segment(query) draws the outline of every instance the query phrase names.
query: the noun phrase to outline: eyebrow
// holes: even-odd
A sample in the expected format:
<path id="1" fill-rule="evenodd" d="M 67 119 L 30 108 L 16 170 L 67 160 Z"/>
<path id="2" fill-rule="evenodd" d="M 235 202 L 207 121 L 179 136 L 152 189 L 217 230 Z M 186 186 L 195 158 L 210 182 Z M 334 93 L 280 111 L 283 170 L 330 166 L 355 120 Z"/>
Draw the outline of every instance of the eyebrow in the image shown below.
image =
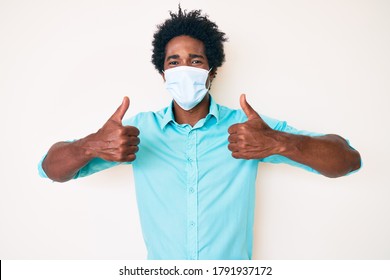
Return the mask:
<path id="1" fill-rule="evenodd" d="M 180 58 L 180 56 L 176 54 L 172 55 L 171 55 L 166 58 L 166 62 L 167 61 L 171 59 L 176 59 Z M 204 60 L 204 56 L 203 55 L 195 54 L 189 54 L 189 57 L 192 58 L 203 58 Z"/>
<path id="2" fill-rule="evenodd" d="M 190 54 L 189 57 L 192 58 L 204 58 L 204 56 L 196 54 Z"/>

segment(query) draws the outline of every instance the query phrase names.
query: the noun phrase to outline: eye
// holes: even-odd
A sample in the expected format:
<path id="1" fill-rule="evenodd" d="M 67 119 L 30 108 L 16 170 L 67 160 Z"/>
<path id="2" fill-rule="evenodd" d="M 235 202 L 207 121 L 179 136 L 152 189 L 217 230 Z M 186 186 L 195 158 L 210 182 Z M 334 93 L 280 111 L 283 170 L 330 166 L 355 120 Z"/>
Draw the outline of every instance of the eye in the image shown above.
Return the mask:
<path id="1" fill-rule="evenodd" d="M 171 61 L 167 64 L 170 65 L 178 65 L 179 64 L 178 61 Z"/>
<path id="2" fill-rule="evenodd" d="M 203 62 L 200 60 L 192 60 L 192 64 L 200 64 Z"/>

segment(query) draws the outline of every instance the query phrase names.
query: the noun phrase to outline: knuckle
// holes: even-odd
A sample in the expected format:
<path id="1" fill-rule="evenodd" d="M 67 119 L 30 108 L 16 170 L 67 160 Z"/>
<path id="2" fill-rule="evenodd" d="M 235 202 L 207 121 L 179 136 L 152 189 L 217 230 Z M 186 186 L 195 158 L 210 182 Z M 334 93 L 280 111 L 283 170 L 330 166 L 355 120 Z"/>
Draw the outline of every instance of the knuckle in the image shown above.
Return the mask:
<path id="1" fill-rule="evenodd" d="M 245 123 L 243 124 L 239 127 L 240 131 L 244 132 L 248 130 L 249 127 L 248 124 Z"/>
<path id="2" fill-rule="evenodd" d="M 126 129 L 125 128 L 121 126 L 122 127 L 118 127 L 117 129 L 118 133 L 118 135 L 123 136 L 127 134 L 126 131 Z"/>
<path id="3" fill-rule="evenodd" d="M 131 154 L 127 157 L 127 161 L 129 161 L 130 162 L 135 160 L 136 159 L 136 155 L 135 154 Z"/>
<path id="4" fill-rule="evenodd" d="M 131 146 L 130 148 L 130 152 L 133 153 L 135 153 L 139 151 L 139 147 L 137 146 Z"/>
<path id="5" fill-rule="evenodd" d="M 119 141 L 119 145 L 122 147 L 126 145 L 127 145 L 127 139 L 125 137 L 121 137 Z"/>
<path id="6" fill-rule="evenodd" d="M 131 137 L 130 138 L 129 144 L 130 143 L 132 145 L 137 145 L 141 142 L 140 141 L 139 137 L 133 136 Z"/>
<path id="7" fill-rule="evenodd" d="M 137 127 L 131 126 L 127 126 L 126 129 L 127 133 L 131 136 L 138 136 L 140 133 L 139 129 Z"/>
<path id="8" fill-rule="evenodd" d="M 118 148 L 118 156 L 119 158 L 123 158 L 124 154 L 125 156 L 126 151 L 125 147 L 122 146 Z"/>
<path id="9" fill-rule="evenodd" d="M 119 154 L 115 156 L 114 160 L 117 162 L 121 162 L 122 160 L 122 155 Z"/>
<path id="10" fill-rule="evenodd" d="M 238 129 L 236 128 L 239 128 L 241 124 L 237 124 L 239 123 L 235 124 L 234 124 L 229 127 L 228 130 L 229 133 L 232 133 Z"/>
<path id="11" fill-rule="evenodd" d="M 238 147 L 241 149 L 245 149 L 246 147 L 246 146 L 245 142 L 241 141 L 238 143 Z"/>

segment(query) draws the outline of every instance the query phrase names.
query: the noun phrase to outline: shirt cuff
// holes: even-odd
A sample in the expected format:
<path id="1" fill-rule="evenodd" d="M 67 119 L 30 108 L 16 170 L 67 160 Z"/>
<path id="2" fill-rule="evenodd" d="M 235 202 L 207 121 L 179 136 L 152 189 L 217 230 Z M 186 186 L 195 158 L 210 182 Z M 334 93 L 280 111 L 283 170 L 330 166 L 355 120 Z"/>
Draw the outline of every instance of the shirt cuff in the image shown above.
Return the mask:
<path id="1" fill-rule="evenodd" d="M 38 164 L 38 172 L 40 177 L 44 178 L 48 178 L 47 174 L 45 172 L 42 167 L 42 164 L 47 155 L 46 153 L 41 159 L 39 163 Z"/>

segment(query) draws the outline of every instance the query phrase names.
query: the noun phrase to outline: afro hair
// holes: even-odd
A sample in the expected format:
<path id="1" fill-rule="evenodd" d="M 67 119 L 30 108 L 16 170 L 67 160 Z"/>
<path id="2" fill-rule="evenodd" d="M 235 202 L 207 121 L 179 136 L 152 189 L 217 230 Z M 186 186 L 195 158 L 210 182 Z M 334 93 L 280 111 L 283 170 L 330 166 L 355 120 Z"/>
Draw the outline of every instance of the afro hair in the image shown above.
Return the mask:
<path id="1" fill-rule="evenodd" d="M 161 73 L 164 68 L 164 63 L 166 52 L 166 44 L 175 37 L 183 35 L 187 35 L 204 43 L 205 48 L 205 52 L 210 68 L 216 69 L 221 66 L 225 59 L 223 44 L 227 39 L 224 33 L 218 30 L 218 26 L 213 22 L 209 20 L 207 15 L 201 15 L 202 10 L 182 11 L 181 6 L 176 14 L 171 11 L 169 12 L 171 17 L 161 24 L 157 26 L 157 30 L 153 37 L 154 38 L 152 44 L 153 47 L 152 62 L 156 69 Z"/>

